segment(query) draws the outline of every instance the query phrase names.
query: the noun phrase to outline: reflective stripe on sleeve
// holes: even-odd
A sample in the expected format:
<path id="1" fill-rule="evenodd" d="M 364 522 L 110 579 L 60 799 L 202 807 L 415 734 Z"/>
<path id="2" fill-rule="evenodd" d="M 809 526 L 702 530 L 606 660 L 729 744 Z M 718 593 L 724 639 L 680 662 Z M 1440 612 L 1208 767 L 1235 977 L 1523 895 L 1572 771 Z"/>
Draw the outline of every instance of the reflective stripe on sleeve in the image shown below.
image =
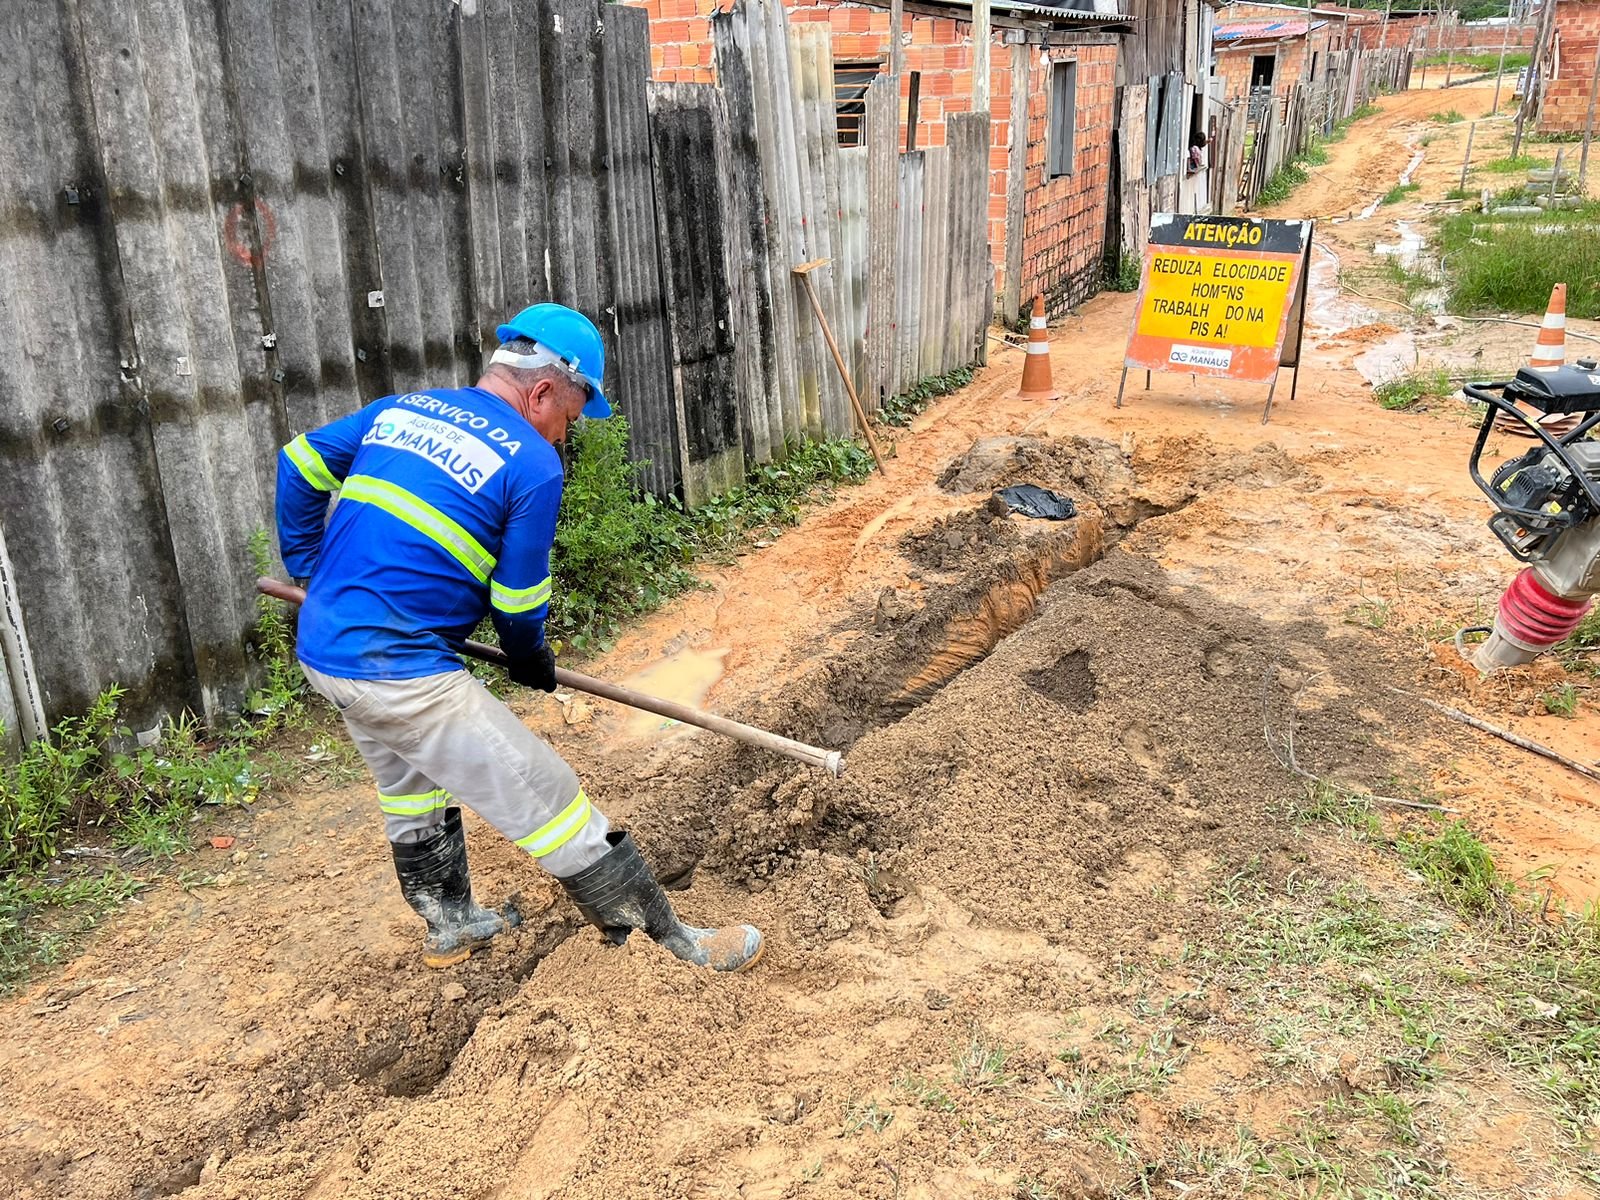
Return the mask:
<path id="1" fill-rule="evenodd" d="M 389 513 L 434 541 L 465 567 L 470 574 L 481 583 L 487 583 L 496 562 L 495 558 L 460 525 L 431 505 L 394 484 L 368 476 L 356 475 L 346 479 L 340 495 L 341 502 L 348 500 L 371 504 Z"/>
<path id="2" fill-rule="evenodd" d="M 542 857 L 558 849 L 569 841 L 588 823 L 592 810 L 592 805 L 581 787 L 574 800 L 552 819 L 529 835 L 517 840 L 516 844 L 536 858 Z"/>
<path id="3" fill-rule="evenodd" d="M 380 808 L 385 814 L 399 816 L 412 816 L 425 815 L 439 809 L 446 808 L 451 797 L 449 792 L 441 788 L 429 792 L 409 795 L 390 795 L 378 792 Z"/>
<path id="4" fill-rule="evenodd" d="M 303 434 L 295 438 L 283 448 L 286 455 L 309 484 L 318 491 L 333 491 L 340 485 L 316 450 Z"/>
<path id="5" fill-rule="evenodd" d="M 528 588 L 512 589 L 504 587 L 498 581 L 490 580 L 490 601 L 494 608 L 509 614 L 526 612 L 549 602 L 552 595 L 552 580 L 549 576 Z"/>

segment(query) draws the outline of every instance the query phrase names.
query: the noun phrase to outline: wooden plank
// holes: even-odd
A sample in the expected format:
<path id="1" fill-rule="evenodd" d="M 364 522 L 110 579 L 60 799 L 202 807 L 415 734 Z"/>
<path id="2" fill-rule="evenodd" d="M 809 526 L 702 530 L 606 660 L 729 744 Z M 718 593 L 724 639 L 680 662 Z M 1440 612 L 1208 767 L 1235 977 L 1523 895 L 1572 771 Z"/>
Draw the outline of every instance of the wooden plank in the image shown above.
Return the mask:
<path id="1" fill-rule="evenodd" d="M 746 292 L 736 320 L 736 339 L 741 343 L 746 394 L 743 408 L 746 458 L 752 462 L 769 462 L 783 447 L 783 413 L 777 376 L 778 361 L 770 271 L 769 231 L 749 55 L 747 30 L 742 11 L 712 14 L 711 23 L 716 49 L 717 76 L 728 108 L 729 151 L 732 159 L 725 168 L 734 192 L 730 211 L 735 215 L 728 232 L 738 240 L 739 262 L 736 272 Z"/>
<path id="2" fill-rule="evenodd" d="M 739 387 L 740 363 L 735 344 L 734 315 L 740 293 L 734 275 L 737 264 L 726 236 L 731 188 L 726 178 L 726 108 L 719 88 L 701 84 L 650 84 L 649 97 L 662 266 L 667 288 L 668 330 L 678 423 L 684 502 L 692 508 L 743 481 L 744 464 Z"/>
<path id="3" fill-rule="evenodd" d="M 793 287 L 789 269 L 799 257 L 792 244 L 790 192 L 793 154 L 792 126 L 786 132 L 783 117 L 788 111 L 787 96 L 781 105 L 776 103 L 778 70 L 787 71 L 787 51 L 773 61 L 767 5 L 755 0 L 739 0 L 727 17 L 734 34 L 733 45 L 747 53 L 755 124 L 753 136 L 759 151 L 760 181 L 765 204 L 768 245 L 766 268 L 772 307 L 776 397 L 781 419 L 772 428 L 774 454 L 780 456 L 786 443 L 799 440 L 807 428 Z"/>
<path id="4" fill-rule="evenodd" d="M 1010 48 L 1012 77 L 1011 90 L 1012 99 L 1007 170 L 1006 229 L 1006 253 L 1004 293 L 1001 303 L 1001 318 L 1009 323 L 1018 319 L 1024 302 L 1022 287 L 1025 235 L 1025 190 L 1027 143 L 1027 104 L 1030 48 L 1025 43 L 1014 43 Z"/>
<path id="5" fill-rule="evenodd" d="M 949 274 L 949 156 L 947 147 L 935 147 L 925 151 L 924 198 L 924 237 L 923 241 L 924 279 L 918 380 L 942 373 L 948 327 L 946 302 Z"/>
<path id="6" fill-rule="evenodd" d="M 595 316 L 603 332 L 609 332 L 608 376 L 615 375 L 612 403 L 628 418 L 632 458 L 645 464 L 640 481 L 656 495 L 669 495 L 679 486 L 677 409 L 671 382 L 666 310 L 664 300 L 646 86 L 650 67 L 648 17 L 642 10 L 622 7 L 608 13 L 606 36 L 602 39 L 599 67 L 605 89 L 605 110 L 607 238 L 613 294 L 611 319 Z"/>
<path id="7" fill-rule="evenodd" d="M 925 152 L 914 152 L 901 155 L 901 226 L 900 333 L 895 394 L 905 393 L 920 377 L 920 349 L 923 277 L 925 260 L 924 237 L 925 221 L 924 188 L 926 167 Z"/>
<path id="8" fill-rule="evenodd" d="M 868 155 L 867 182 L 868 289 L 865 350 L 869 385 L 862 398 L 869 409 L 880 409 L 884 401 L 893 395 L 896 376 L 894 364 L 898 334 L 897 289 L 900 255 L 899 220 L 899 157 L 896 144 L 898 120 L 895 80 L 882 76 L 867 88 L 865 123 Z"/>
<path id="9" fill-rule="evenodd" d="M 762 5 L 767 15 L 775 106 L 779 107 L 781 124 L 777 146 L 783 156 L 780 172 L 787 195 L 787 223 L 790 231 L 789 252 L 793 259 L 784 266 L 791 268 L 799 262 L 822 256 L 818 251 L 817 231 L 810 218 L 814 208 L 809 134 L 800 95 L 803 84 L 796 40 L 792 37 L 783 5 L 769 3 Z M 828 435 L 825 402 L 827 367 L 813 321 L 804 320 L 808 304 L 797 281 L 789 274 L 784 275 L 795 317 L 796 344 L 800 363 L 799 375 L 807 436 L 818 441 Z"/>
<path id="10" fill-rule="evenodd" d="M 842 252 L 840 277 L 845 297 L 843 335 L 848 339 L 841 347 L 859 398 L 868 388 L 866 361 L 868 242 L 867 233 L 867 181 L 868 149 L 862 146 L 841 148 L 838 153 Z M 869 394 L 864 403 L 873 403 Z"/>

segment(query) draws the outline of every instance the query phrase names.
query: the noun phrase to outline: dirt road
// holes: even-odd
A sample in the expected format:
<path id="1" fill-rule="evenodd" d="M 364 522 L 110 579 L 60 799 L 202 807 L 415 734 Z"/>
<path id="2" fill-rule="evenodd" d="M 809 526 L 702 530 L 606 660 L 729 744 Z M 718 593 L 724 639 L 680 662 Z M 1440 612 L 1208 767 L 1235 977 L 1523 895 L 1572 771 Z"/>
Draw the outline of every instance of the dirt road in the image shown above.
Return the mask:
<path id="1" fill-rule="evenodd" d="M 1450 633 L 1480 621 L 1513 571 L 1464 472 L 1470 422 L 1452 406 L 1384 413 L 1351 363 L 1380 342 L 1427 352 L 1437 324 L 1336 294 L 1336 268 L 1394 233 L 1395 212 L 1322 227 L 1315 317 L 1298 395 L 1260 425 L 1261 389 L 1164 376 L 1112 408 L 1132 298 L 1106 294 L 1051 331 L 1059 404 L 1014 401 L 1022 355 L 1009 349 L 899 438 L 887 478 L 875 477 L 630 632 L 593 668 L 847 751 L 842 780 L 601 705 L 572 725 L 543 697 L 525 713 L 581 770 L 595 799 L 630 823 L 692 920 L 757 920 L 771 947 L 759 971 L 729 980 L 684 968 L 647 943 L 605 948 L 516 853 L 479 825 L 470 835 L 481 896 L 521 892 L 528 925 L 499 948 L 447 973 L 416 965 L 414 920 L 398 901 L 369 786 L 356 772 L 239 818 L 237 850 L 196 855 L 201 885 L 160 887 L 110 922 L 78 960 L 0 1007 L 0 1186 L 17 1197 L 349 1198 L 590 1197 L 1592 1196 L 1600 1165 L 1588 1148 L 1600 1108 L 1593 975 L 1573 971 L 1554 935 L 1536 944 L 1439 899 L 1439 827 L 1412 810 L 1369 808 L 1350 788 L 1457 808 L 1513 876 L 1535 871 L 1574 904 L 1600 894 L 1594 790 L 1580 778 L 1435 718 L 1394 686 L 1466 706 L 1588 761 L 1600 754 L 1588 692 L 1575 720 L 1535 715 L 1561 669 L 1551 662 L 1480 685 L 1456 660 Z M 1357 214 L 1404 171 L 1449 93 L 1395 96 L 1349 136 L 1285 213 Z M 1060 525 L 992 514 L 993 488 L 1024 479 L 1077 497 L 1081 516 Z M 1282 763 L 1290 744 L 1300 768 L 1344 786 L 1308 786 Z"/>

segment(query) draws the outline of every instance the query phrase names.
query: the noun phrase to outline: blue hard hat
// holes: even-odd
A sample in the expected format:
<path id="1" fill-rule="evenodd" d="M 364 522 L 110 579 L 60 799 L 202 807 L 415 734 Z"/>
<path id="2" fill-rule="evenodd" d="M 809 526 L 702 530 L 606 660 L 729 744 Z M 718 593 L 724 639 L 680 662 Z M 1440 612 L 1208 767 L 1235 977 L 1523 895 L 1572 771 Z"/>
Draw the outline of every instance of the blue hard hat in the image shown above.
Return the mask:
<path id="1" fill-rule="evenodd" d="M 601 419 L 612 415 L 612 409 L 603 393 L 601 383 L 604 373 L 604 349 L 599 331 L 591 320 L 579 312 L 560 304 L 540 303 L 524 309 L 508 322 L 497 327 L 497 337 L 502 344 L 515 338 L 529 339 L 564 361 L 570 370 L 589 386 L 589 398 L 581 412 L 586 417 Z"/>

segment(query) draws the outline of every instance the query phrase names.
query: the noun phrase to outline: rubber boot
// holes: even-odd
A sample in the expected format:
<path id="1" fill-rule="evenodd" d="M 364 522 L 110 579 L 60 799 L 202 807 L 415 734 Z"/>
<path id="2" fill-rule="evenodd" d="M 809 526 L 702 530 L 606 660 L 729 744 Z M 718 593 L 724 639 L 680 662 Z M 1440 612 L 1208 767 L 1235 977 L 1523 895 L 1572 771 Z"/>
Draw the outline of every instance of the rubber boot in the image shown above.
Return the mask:
<path id="1" fill-rule="evenodd" d="M 626 831 L 612 831 L 606 836 L 613 849 L 579 873 L 559 881 L 585 918 L 601 930 L 613 944 L 622 945 L 633 930 L 639 930 L 683 961 L 725 972 L 741 972 L 755 965 L 765 948 L 760 932 L 748 924 L 717 929 L 694 928 L 681 922 Z"/>
<path id="2" fill-rule="evenodd" d="M 502 931 L 520 924 L 520 915 L 512 904 L 499 912 L 477 905 L 472 894 L 465 836 L 459 808 L 449 808 L 442 823 L 417 842 L 391 843 L 396 872 L 404 899 L 428 925 L 421 961 L 430 968 L 443 968 L 463 961 Z"/>

